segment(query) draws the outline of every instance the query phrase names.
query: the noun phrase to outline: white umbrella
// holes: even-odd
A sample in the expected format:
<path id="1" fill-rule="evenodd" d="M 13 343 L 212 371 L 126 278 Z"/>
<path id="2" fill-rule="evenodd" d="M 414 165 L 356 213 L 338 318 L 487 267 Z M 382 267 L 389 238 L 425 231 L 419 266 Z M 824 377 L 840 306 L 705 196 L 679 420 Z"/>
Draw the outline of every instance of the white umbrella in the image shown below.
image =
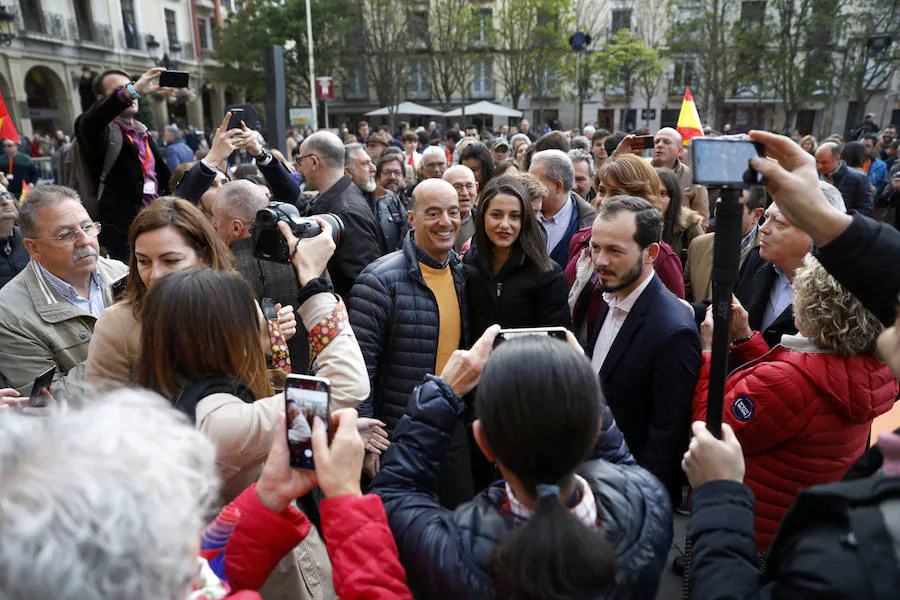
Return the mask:
<path id="1" fill-rule="evenodd" d="M 407 101 L 405 101 L 393 106 L 393 113 L 403 115 L 441 116 L 444 116 L 441 112 L 422 105 Z M 390 107 L 383 107 L 365 113 L 365 116 L 384 116 L 391 114 Z"/>
<path id="2" fill-rule="evenodd" d="M 504 117 L 523 117 L 523 112 L 488 101 L 480 101 L 464 107 L 465 115 L 490 115 Z M 455 109 L 443 114 L 446 117 L 457 117 L 462 116 L 463 109 Z"/>

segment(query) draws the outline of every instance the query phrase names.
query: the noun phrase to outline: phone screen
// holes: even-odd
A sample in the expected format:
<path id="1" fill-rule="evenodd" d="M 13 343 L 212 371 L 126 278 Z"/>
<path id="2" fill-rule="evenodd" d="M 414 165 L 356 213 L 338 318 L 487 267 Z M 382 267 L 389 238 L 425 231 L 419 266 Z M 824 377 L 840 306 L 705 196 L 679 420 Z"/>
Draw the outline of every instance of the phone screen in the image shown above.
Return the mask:
<path id="1" fill-rule="evenodd" d="M 741 141 L 708 139 L 694 139 L 691 143 L 691 153 L 693 165 L 693 177 L 694 183 L 703 185 L 740 188 L 745 188 L 752 184 L 763 183 L 761 176 L 751 167 L 749 162 L 753 157 L 764 156 L 764 150 L 751 141 Z"/>
<path id="2" fill-rule="evenodd" d="M 632 149 L 636 150 L 641 149 L 652 149 L 654 146 L 654 137 L 651 135 L 647 135 L 643 136 L 636 136 L 632 142 Z"/>
<path id="3" fill-rule="evenodd" d="M 189 72 L 185 71 L 168 70 L 160 74 L 159 79 L 159 87 L 180 88 L 188 87 L 190 77 Z"/>
<path id="4" fill-rule="evenodd" d="M 45 388 L 49 391 L 51 387 L 52 381 L 56 371 L 56 367 L 54 366 L 37 376 L 36 378 L 27 405 L 31 407 L 41 407 L 45 406 L 44 398 L 41 393 L 41 390 Z"/>
<path id="5" fill-rule="evenodd" d="M 228 125 L 228 130 L 235 129 L 241 129 L 241 123 L 244 119 L 244 110 L 239 108 L 230 108 L 231 116 Z"/>
<path id="6" fill-rule="evenodd" d="M 330 386 L 326 379 L 292 375 L 285 380 L 285 412 L 287 424 L 287 439 L 290 455 L 290 463 L 292 467 L 310 470 L 315 470 L 311 439 L 314 417 L 318 416 L 328 428 L 330 393 Z"/>

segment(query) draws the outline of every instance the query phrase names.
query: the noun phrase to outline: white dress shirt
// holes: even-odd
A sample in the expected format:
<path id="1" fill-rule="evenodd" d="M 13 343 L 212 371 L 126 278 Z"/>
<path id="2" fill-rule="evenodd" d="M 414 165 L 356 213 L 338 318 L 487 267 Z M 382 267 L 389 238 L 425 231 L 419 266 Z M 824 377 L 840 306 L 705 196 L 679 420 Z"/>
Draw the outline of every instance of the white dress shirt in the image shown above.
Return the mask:
<path id="1" fill-rule="evenodd" d="M 773 282 L 768 301 L 760 326 L 760 331 L 765 331 L 781 314 L 786 308 L 792 304 L 793 292 L 793 284 L 785 274 L 777 267 L 774 268 L 779 277 Z"/>
<path id="2" fill-rule="evenodd" d="M 546 233 L 547 249 L 548 253 L 552 253 L 553 250 L 563 238 L 568 227 L 575 205 L 574 199 L 570 195 L 561 209 L 552 217 L 545 217 L 542 211 L 538 213 L 538 220 L 544 227 Z"/>
<path id="3" fill-rule="evenodd" d="M 609 351 L 631 310 L 636 302 L 655 276 L 655 272 L 651 271 L 649 276 L 625 298 L 621 302 L 617 302 L 615 293 L 603 292 L 603 298 L 609 307 L 609 310 L 599 332 L 593 351 L 591 362 L 595 372 L 599 373 L 602 368 Z"/>

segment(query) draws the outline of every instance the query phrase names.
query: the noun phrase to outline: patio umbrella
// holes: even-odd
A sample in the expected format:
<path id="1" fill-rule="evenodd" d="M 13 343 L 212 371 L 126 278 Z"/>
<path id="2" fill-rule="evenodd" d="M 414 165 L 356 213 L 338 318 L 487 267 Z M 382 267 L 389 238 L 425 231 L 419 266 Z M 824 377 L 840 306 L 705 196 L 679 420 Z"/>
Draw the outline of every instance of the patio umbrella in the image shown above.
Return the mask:
<path id="1" fill-rule="evenodd" d="M 488 101 L 480 101 L 464 107 L 466 115 L 488 115 L 504 117 L 522 117 L 524 112 L 517 110 Z M 442 114 L 446 117 L 457 117 L 462 116 L 462 109 L 458 108 Z"/>
<path id="2" fill-rule="evenodd" d="M 395 114 L 406 115 L 437 116 L 437 117 L 444 116 L 441 112 L 428 107 L 407 101 L 405 101 L 393 106 Z M 390 107 L 383 107 L 365 113 L 365 116 L 385 116 L 391 114 Z"/>

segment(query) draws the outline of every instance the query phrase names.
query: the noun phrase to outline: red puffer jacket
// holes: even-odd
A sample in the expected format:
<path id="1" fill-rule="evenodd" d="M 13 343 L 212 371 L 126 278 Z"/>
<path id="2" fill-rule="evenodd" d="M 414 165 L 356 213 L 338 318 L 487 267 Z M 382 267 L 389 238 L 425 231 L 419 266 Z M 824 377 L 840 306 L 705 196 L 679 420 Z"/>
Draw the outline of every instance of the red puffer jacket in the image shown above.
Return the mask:
<path id="1" fill-rule="evenodd" d="M 769 350 L 760 333 L 756 332 L 751 339 L 732 348 L 733 358 L 744 365 L 729 376 L 726 383 L 723 420 L 733 428 L 743 448 L 746 465 L 745 482 L 756 495 L 755 524 L 758 550 L 767 550 L 782 519 L 798 492 L 810 486 L 838 481 L 864 451 L 872 420 L 891 408 L 898 393 L 898 383 L 887 366 L 872 356 L 859 354 L 846 358 L 820 350 L 800 336 L 784 336 L 781 344 Z M 705 351 L 693 403 L 693 420 L 705 420 L 711 355 Z"/>

